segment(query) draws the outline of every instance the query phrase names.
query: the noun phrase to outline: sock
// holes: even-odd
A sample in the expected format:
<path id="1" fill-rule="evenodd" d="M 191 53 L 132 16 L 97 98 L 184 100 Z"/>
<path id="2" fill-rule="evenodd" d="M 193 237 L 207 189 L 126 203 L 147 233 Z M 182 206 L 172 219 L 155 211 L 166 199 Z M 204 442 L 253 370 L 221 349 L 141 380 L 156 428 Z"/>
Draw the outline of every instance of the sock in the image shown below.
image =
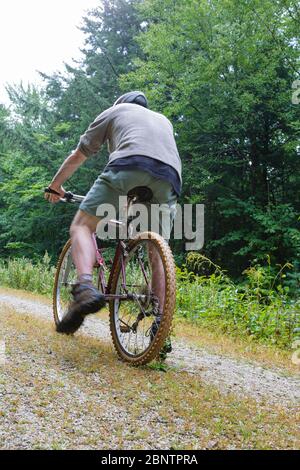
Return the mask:
<path id="1" fill-rule="evenodd" d="M 90 274 L 80 274 L 77 279 L 79 284 L 92 284 L 93 280 L 93 276 Z"/>

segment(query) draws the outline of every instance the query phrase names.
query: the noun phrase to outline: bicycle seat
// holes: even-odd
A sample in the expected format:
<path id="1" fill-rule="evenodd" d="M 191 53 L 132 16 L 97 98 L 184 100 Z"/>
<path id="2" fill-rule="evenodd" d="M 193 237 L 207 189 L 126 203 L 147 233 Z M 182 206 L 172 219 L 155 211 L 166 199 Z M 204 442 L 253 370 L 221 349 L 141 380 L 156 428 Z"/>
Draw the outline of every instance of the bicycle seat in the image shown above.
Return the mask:
<path id="1" fill-rule="evenodd" d="M 133 188 L 127 193 L 127 197 L 132 200 L 135 199 L 135 202 L 142 202 L 140 203 L 146 202 L 150 202 L 150 201 L 153 197 L 153 193 L 151 189 L 145 186 L 138 186 Z"/>

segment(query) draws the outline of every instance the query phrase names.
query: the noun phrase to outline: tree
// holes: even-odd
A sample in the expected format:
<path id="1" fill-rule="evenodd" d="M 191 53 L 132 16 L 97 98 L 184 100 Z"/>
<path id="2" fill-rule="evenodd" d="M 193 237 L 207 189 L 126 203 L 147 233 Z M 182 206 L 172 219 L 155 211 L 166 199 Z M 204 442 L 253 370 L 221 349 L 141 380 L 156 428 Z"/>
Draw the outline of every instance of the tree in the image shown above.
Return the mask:
<path id="1" fill-rule="evenodd" d="M 299 21 L 299 4 L 291 1 L 249 0 L 199 1 L 147 0 L 140 7 L 141 13 L 149 19 L 146 30 L 138 39 L 146 58 L 135 60 L 136 70 L 121 77 L 124 88 L 132 87 L 144 88 L 149 96 L 152 107 L 164 113 L 174 122 L 178 144 L 183 161 L 184 176 L 183 201 L 206 203 L 206 253 L 237 275 L 253 259 L 261 259 L 270 253 L 276 262 L 296 259 L 300 246 L 298 217 L 299 211 L 299 108 L 291 104 L 291 85 L 299 73 L 299 40 L 296 34 Z"/>
<path id="2" fill-rule="evenodd" d="M 54 174 L 66 156 L 77 146 L 80 136 L 99 113 L 112 104 L 120 92 L 118 80 L 119 74 L 130 70 L 132 57 L 138 54 L 139 47 L 134 41 L 134 37 L 140 30 L 138 14 L 134 6 L 137 1 L 127 0 L 104 0 L 83 19 L 83 28 L 86 38 L 82 61 L 72 66 L 66 64 L 65 71 L 49 76 L 42 74 L 45 80 L 44 90 L 31 86 L 24 88 L 23 84 L 8 87 L 11 104 L 10 122 L 8 127 L 9 114 L 7 110 L 0 108 L 0 135 L 9 133 L 13 143 L 4 148 L 0 147 L 0 152 L 9 152 L 7 157 L 0 157 L 0 186 L 2 210 L 0 216 L 0 252 L 5 256 L 14 256 L 25 255 L 33 258 L 43 255 L 46 249 L 55 260 L 62 245 L 68 236 L 68 228 L 74 213 L 74 207 L 62 204 L 52 207 L 43 200 L 42 190 L 51 180 Z M 69 189 L 85 194 L 106 163 L 107 153 L 104 148 L 99 159 L 91 159 L 81 168 L 67 185 Z"/>

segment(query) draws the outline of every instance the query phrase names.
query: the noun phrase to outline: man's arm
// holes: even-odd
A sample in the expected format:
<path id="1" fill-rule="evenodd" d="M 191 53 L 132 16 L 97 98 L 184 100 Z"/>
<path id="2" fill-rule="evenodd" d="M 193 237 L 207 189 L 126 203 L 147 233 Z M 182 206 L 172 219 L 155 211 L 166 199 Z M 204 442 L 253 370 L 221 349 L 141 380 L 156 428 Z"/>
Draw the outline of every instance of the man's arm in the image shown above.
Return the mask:
<path id="1" fill-rule="evenodd" d="M 50 183 L 49 187 L 54 190 L 60 194 L 60 196 L 53 194 L 45 193 L 45 199 L 53 203 L 58 202 L 65 192 L 62 186 L 67 179 L 69 179 L 87 158 L 78 148 L 72 154 L 67 157 Z"/>
<path id="2" fill-rule="evenodd" d="M 45 193 L 45 198 L 53 203 L 57 203 L 64 194 L 64 190 L 62 185 L 67 179 L 71 177 L 81 164 L 90 156 L 96 154 L 107 139 L 107 128 L 109 124 L 111 112 L 113 108 L 109 108 L 99 115 L 93 123 L 89 127 L 85 133 L 81 136 L 79 144 L 77 148 L 64 162 L 53 179 L 49 187 L 59 193 L 61 196 L 49 193 Z"/>

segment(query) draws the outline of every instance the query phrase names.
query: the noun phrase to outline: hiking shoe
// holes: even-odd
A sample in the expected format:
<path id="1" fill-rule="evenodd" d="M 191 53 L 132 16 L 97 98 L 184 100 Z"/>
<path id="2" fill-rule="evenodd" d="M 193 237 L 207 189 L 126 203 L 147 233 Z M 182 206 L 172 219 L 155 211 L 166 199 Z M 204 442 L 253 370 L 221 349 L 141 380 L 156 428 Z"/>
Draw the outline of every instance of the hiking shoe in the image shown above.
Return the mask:
<path id="1" fill-rule="evenodd" d="M 75 333 L 83 323 L 85 315 L 95 313 L 105 306 L 105 300 L 104 295 L 99 292 L 92 284 L 80 284 L 78 283 L 73 286 L 72 290 L 73 300 L 70 305 L 67 313 L 56 327 L 56 331 L 60 333 L 71 334 Z"/>

